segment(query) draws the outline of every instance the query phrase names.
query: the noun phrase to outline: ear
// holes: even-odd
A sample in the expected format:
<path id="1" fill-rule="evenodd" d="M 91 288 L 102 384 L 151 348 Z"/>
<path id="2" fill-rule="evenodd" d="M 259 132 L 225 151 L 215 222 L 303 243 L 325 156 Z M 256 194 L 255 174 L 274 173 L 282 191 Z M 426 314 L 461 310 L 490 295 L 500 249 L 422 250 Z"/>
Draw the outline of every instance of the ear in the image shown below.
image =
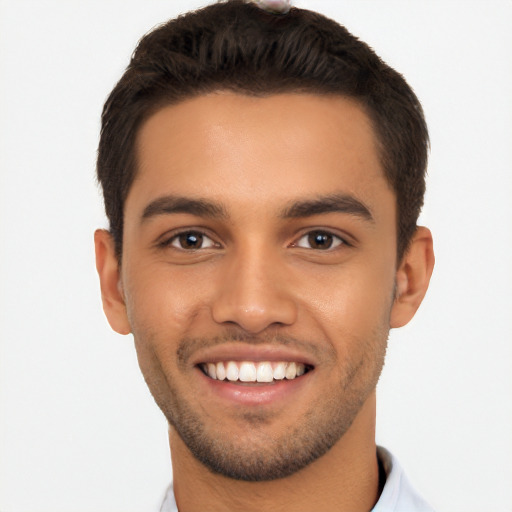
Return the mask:
<path id="1" fill-rule="evenodd" d="M 99 276 L 103 307 L 107 319 L 112 329 L 120 334 L 129 334 L 131 330 L 127 315 L 125 302 L 120 277 L 120 265 L 115 250 L 114 241 L 110 233 L 106 230 L 99 229 L 95 231 L 94 237 L 96 260 L 96 268 Z"/>
<path id="2" fill-rule="evenodd" d="M 410 245 L 400 264 L 396 274 L 396 297 L 391 311 L 390 324 L 390 328 L 398 328 L 408 323 L 413 317 L 421 303 L 427 291 L 434 266 L 435 259 L 433 249 L 433 240 L 430 230 L 424 227 L 418 227 L 414 235 Z"/>

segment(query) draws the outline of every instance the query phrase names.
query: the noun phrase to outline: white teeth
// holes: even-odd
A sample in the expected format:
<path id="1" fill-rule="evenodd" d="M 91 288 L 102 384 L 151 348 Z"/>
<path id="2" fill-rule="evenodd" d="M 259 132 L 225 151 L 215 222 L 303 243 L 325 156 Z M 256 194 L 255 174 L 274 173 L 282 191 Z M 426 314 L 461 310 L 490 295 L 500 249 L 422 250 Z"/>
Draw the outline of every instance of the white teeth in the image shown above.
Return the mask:
<path id="1" fill-rule="evenodd" d="M 217 379 L 220 380 L 224 380 L 226 377 L 226 370 L 224 365 L 222 362 L 218 362 L 216 366 Z"/>
<path id="2" fill-rule="evenodd" d="M 285 378 L 286 374 L 286 363 L 277 363 L 274 368 L 274 379 L 278 380 L 282 380 Z"/>
<path id="3" fill-rule="evenodd" d="M 217 379 L 216 370 L 216 365 L 212 363 L 208 363 L 207 366 L 207 371 L 209 376 L 213 379 Z"/>
<path id="4" fill-rule="evenodd" d="M 283 362 L 280 362 L 275 365 L 273 373 L 273 378 L 276 380 L 281 380 L 285 378 L 286 372 L 286 368 L 287 364 Z"/>
<path id="5" fill-rule="evenodd" d="M 239 380 L 243 382 L 255 382 L 257 373 L 254 363 L 250 362 L 242 362 L 240 366 L 239 375 Z"/>
<path id="6" fill-rule="evenodd" d="M 227 363 L 226 372 L 226 376 L 229 381 L 237 381 L 239 376 L 239 372 L 238 367 L 236 363 L 232 361 L 231 361 Z"/>
<path id="7" fill-rule="evenodd" d="M 270 362 L 263 362 L 258 364 L 256 380 L 259 382 L 272 382 L 274 378 L 274 373 L 272 369 L 272 366 Z"/>
<path id="8" fill-rule="evenodd" d="M 294 379 L 297 375 L 296 363 L 292 362 L 287 365 L 285 376 L 287 380 L 288 378 L 289 380 Z"/>
<path id="9" fill-rule="evenodd" d="M 246 361 L 242 362 L 228 361 L 229 362 L 206 363 L 202 364 L 202 368 L 207 375 L 213 379 L 222 381 L 226 379 L 232 382 L 238 381 L 245 382 L 253 382 L 268 383 L 274 380 L 292 380 L 303 375 L 306 371 L 306 367 L 303 363 L 287 362 L 254 362 Z"/>

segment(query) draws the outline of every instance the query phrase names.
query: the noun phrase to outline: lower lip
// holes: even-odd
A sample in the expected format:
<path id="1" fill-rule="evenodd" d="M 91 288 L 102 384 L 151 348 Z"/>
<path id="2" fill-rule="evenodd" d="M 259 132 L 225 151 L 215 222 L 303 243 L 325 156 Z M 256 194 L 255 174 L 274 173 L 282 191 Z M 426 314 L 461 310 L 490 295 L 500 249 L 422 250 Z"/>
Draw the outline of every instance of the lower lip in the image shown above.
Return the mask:
<path id="1" fill-rule="evenodd" d="M 300 392 L 310 379 L 312 371 L 310 371 L 301 376 L 291 380 L 285 379 L 268 384 L 231 382 L 226 380 L 220 381 L 205 375 L 201 370 L 197 368 L 200 377 L 210 393 L 224 401 L 242 405 L 265 405 L 274 403 L 280 400 L 289 399 L 292 394 Z"/>

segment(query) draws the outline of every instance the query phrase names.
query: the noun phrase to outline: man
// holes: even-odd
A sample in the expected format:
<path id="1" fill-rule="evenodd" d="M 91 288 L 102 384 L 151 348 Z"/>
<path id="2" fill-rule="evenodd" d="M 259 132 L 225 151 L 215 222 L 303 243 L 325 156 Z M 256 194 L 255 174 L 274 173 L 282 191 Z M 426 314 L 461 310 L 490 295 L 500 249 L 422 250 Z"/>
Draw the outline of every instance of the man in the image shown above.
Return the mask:
<path id="1" fill-rule="evenodd" d="M 410 487 L 395 459 L 375 443 L 375 388 L 383 366 L 389 329 L 406 324 L 414 315 L 427 290 L 434 263 L 431 233 L 416 223 L 423 200 L 428 144 L 427 130 L 419 102 L 403 78 L 341 26 L 313 12 L 231 0 L 174 19 L 142 38 L 127 70 L 105 104 L 97 167 L 111 229 L 95 233 L 96 255 L 105 313 L 113 329 L 122 334 L 133 333 L 140 367 L 153 396 L 167 418 L 174 478 L 162 510 L 207 511 L 293 510 L 298 511 L 399 511 L 432 510 Z"/>

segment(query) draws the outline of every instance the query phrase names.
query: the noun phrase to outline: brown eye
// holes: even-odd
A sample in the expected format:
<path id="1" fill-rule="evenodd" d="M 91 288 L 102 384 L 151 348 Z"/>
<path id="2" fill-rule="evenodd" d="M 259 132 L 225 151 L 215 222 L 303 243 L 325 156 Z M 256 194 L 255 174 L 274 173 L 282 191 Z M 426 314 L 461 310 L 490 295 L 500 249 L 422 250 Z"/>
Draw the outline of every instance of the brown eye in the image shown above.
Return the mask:
<path id="1" fill-rule="evenodd" d="M 174 237 L 171 242 L 172 246 L 180 249 L 189 250 L 196 250 L 206 248 L 214 247 L 214 242 L 210 238 L 206 236 L 202 233 L 197 231 L 189 231 L 178 234 Z"/>
<path id="2" fill-rule="evenodd" d="M 325 250 L 334 248 L 339 246 L 345 242 L 339 237 L 327 231 L 316 230 L 308 233 L 302 236 L 299 240 L 296 245 L 299 247 L 318 250 Z"/>

